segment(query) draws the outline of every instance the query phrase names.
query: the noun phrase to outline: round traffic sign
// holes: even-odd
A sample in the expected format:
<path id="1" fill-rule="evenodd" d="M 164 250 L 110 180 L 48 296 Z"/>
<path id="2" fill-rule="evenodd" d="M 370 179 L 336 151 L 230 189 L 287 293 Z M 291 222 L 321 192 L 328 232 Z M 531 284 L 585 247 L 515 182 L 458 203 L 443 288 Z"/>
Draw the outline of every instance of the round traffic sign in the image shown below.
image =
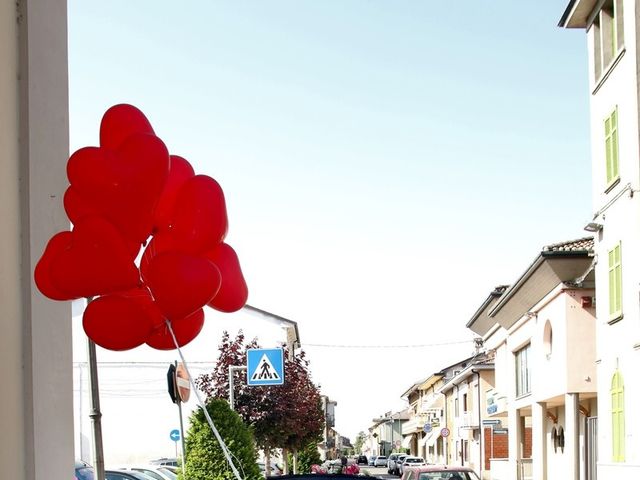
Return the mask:
<path id="1" fill-rule="evenodd" d="M 177 390 L 181 401 L 185 403 L 189 400 L 190 394 L 190 385 L 189 376 L 187 371 L 183 363 L 178 363 L 175 374 L 176 378 L 175 378 Z"/>
<path id="2" fill-rule="evenodd" d="M 447 429 L 446 427 L 441 429 L 440 434 L 442 437 L 446 437 L 449 436 L 450 432 L 448 428 Z"/>
<path id="3" fill-rule="evenodd" d="M 180 431 L 176 429 L 172 429 L 170 433 L 170 439 L 175 442 L 179 441 L 180 439 Z"/>
<path id="4" fill-rule="evenodd" d="M 430 423 L 425 423 L 423 427 L 423 431 L 426 433 L 427 433 L 431 432 L 432 428 L 432 424 Z"/>

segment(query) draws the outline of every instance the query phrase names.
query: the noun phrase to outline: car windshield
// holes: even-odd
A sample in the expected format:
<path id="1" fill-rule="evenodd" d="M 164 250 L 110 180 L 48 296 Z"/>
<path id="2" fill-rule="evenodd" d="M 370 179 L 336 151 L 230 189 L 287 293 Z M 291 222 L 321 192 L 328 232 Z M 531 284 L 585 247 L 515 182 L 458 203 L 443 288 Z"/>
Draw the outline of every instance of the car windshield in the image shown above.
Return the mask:
<path id="1" fill-rule="evenodd" d="M 450 470 L 440 472 L 425 472 L 420 474 L 418 480 L 478 480 L 477 476 L 471 472 Z"/>
<path id="2" fill-rule="evenodd" d="M 407 458 L 405 461 L 405 463 L 424 463 L 424 460 L 421 458 Z"/>
<path id="3" fill-rule="evenodd" d="M 75 476 L 76 480 L 94 480 L 94 476 L 93 471 L 90 467 L 82 467 L 80 468 L 76 468 L 75 472 Z"/>

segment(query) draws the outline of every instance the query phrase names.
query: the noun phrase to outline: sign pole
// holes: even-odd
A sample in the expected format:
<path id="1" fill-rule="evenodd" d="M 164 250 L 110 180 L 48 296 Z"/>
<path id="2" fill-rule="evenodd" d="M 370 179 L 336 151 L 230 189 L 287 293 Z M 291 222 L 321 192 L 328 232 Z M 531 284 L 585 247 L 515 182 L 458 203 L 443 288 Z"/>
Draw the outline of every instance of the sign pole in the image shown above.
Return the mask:
<path id="1" fill-rule="evenodd" d="M 91 404 L 90 417 L 92 421 L 92 429 L 94 448 L 94 466 L 97 480 L 104 480 L 105 476 L 104 459 L 101 423 L 101 416 L 99 394 L 98 377 L 96 351 L 96 344 L 88 337 L 89 374 L 90 372 Z"/>
<path id="2" fill-rule="evenodd" d="M 185 453 L 185 448 L 184 431 L 182 410 L 181 406 L 182 402 L 180 393 L 177 396 L 177 403 L 179 414 L 180 427 L 181 455 L 182 456 L 181 461 L 182 472 L 184 477 L 186 477 L 185 466 L 185 462 L 186 458 Z M 178 367 L 178 363 L 176 360 L 175 363 L 176 368 Z M 177 441 L 176 443 L 176 458 L 177 456 Z M 176 390 L 179 392 L 178 386 L 176 385 Z M 177 385 L 177 377 L 176 379 L 176 383 Z"/>
<path id="3" fill-rule="evenodd" d="M 104 458 L 102 436 L 100 402 L 99 396 L 98 373 L 97 365 L 96 344 L 89 338 L 87 338 L 87 344 L 89 371 L 89 378 L 91 394 L 91 407 L 89 416 L 92 422 L 92 431 L 94 452 L 94 460 L 93 460 L 96 476 L 96 480 L 105 480 L 105 475 Z M 87 305 L 92 301 L 92 297 L 86 297 Z"/>

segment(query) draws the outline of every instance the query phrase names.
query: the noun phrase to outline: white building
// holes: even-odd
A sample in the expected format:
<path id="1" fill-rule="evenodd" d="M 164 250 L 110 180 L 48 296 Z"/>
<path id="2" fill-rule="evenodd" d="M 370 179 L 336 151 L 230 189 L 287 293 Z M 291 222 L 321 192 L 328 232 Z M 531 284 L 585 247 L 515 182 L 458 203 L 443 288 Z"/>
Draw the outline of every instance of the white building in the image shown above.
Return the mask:
<path id="1" fill-rule="evenodd" d="M 640 478 L 640 414 L 634 406 L 640 404 L 640 377 L 636 374 L 640 361 L 640 304 L 638 300 L 640 279 L 640 195 L 640 176 L 638 46 L 638 2 L 633 0 L 571 0 L 558 24 L 562 27 L 583 29 L 587 32 L 591 117 L 592 183 L 593 220 L 587 227 L 596 233 L 596 287 L 598 398 L 598 478 Z"/>
<path id="2" fill-rule="evenodd" d="M 520 479 L 551 480 L 557 478 L 575 480 L 591 478 L 596 455 L 592 436 L 598 405 L 596 398 L 594 279 L 593 268 L 593 241 L 591 237 L 547 246 L 511 287 L 496 287 L 466 326 L 483 338 L 486 350 L 493 353 L 495 365 L 495 386 L 487 391 L 486 414 L 508 437 L 508 450 L 494 438 L 491 456 L 491 478 L 495 480 Z M 492 434 L 497 431 L 492 424 Z M 494 455 L 500 448 L 500 456 Z"/>

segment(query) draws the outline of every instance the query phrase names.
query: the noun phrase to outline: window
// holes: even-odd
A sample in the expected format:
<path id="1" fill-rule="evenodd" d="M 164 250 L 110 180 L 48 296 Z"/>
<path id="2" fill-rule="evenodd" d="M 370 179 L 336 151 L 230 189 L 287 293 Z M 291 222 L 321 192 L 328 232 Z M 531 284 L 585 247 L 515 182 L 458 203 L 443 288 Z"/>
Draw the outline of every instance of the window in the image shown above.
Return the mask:
<path id="1" fill-rule="evenodd" d="M 464 393 L 463 396 L 463 412 L 467 412 L 468 410 L 467 397 L 467 393 Z"/>
<path id="2" fill-rule="evenodd" d="M 610 321 L 621 318 L 622 314 L 622 288 L 621 284 L 622 280 L 621 267 L 621 245 L 619 244 L 608 252 L 609 284 L 609 317 Z"/>
<path id="3" fill-rule="evenodd" d="M 625 428 L 624 405 L 624 388 L 622 375 L 617 369 L 613 376 L 611 384 L 611 401 L 612 423 L 612 438 L 613 462 L 625 462 Z"/>
<path id="4" fill-rule="evenodd" d="M 616 181 L 619 179 L 618 139 L 618 109 L 616 107 L 609 117 L 606 118 L 604 122 L 605 144 L 606 172 L 606 177 L 607 187 L 611 186 Z"/>
<path id="5" fill-rule="evenodd" d="M 519 397 L 531 393 L 531 380 L 530 371 L 528 363 L 528 359 L 530 348 L 530 344 L 515 352 L 516 360 L 516 396 Z"/>
<path id="6" fill-rule="evenodd" d="M 547 359 L 551 357 L 553 346 L 553 333 L 550 321 L 547 320 L 544 327 L 543 338 L 543 345 L 545 354 Z"/>
<path id="7" fill-rule="evenodd" d="M 624 46 L 623 9 L 623 0 L 606 0 L 602 8 L 595 18 L 593 23 L 594 41 L 594 53 L 595 81 L 598 82 L 602 76 Z"/>

